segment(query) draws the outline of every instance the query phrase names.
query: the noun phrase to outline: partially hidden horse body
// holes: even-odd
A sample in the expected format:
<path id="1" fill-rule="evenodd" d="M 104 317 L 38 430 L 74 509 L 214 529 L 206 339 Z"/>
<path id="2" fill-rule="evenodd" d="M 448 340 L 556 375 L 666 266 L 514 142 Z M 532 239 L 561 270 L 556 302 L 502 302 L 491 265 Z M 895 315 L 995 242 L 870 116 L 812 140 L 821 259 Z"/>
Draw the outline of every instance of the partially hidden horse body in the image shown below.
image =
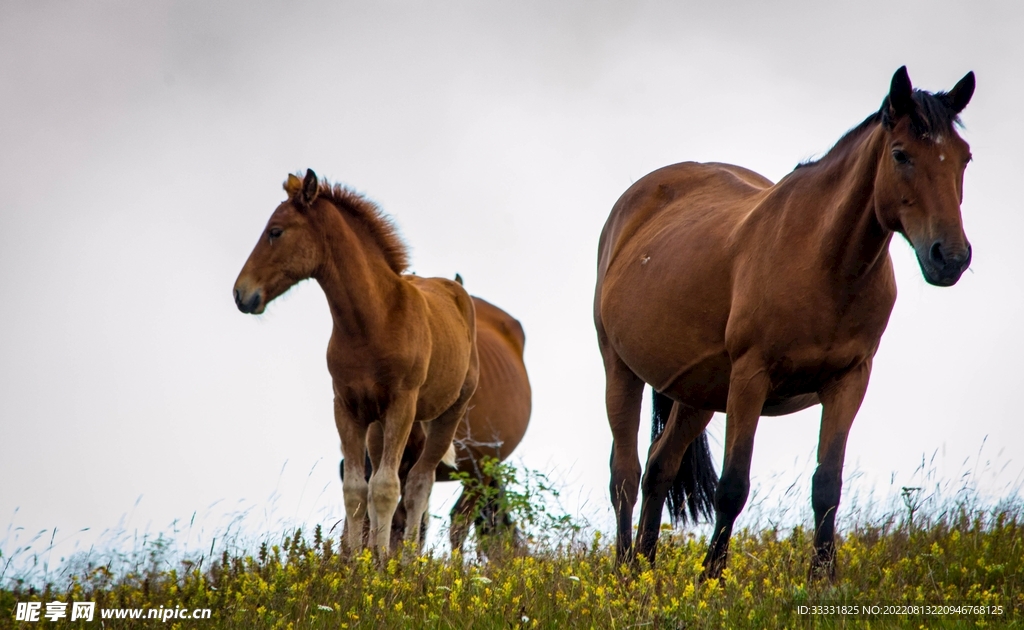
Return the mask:
<path id="1" fill-rule="evenodd" d="M 969 72 L 950 92 L 933 94 L 913 89 L 904 67 L 894 75 L 881 109 L 849 132 L 819 161 L 803 164 L 776 184 L 747 169 L 727 164 L 682 163 L 660 169 L 636 181 L 615 204 L 601 236 L 594 316 L 607 377 L 606 406 L 613 437 L 610 492 L 617 519 L 617 555 L 621 561 L 633 557 L 631 518 L 640 485 L 643 495 L 636 550 L 653 561 L 665 497 L 687 485 L 691 509 L 701 506 L 700 493 L 714 494 L 715 529 L 704 564 L 704 577 L 719 577 L 724 569 L 733 523 L 748 497 L 751 455 L 759 416 L 787 414 L 820 403 L 823 407 L 812 494 L 815 528 L 811 575 L 835 577 L 834 525 L 848 433 L 865 393 L 873 359 L 897 296 L 889 248 L 894 232 L 906 237 L 914 249 L 927 282 L 950 287 L 970 264 L 971 250 L 960 220 L 963 174 L 971 152 L 954 127 L 974 92 L 974 74 Z M 723 471 L 716 488 L 713 469 L 696 471 L 683 460 L 717 410 L 727 413 Z M 642 480 L 636 442 L 642 393 L 645 382 L 671 407 L 653 443 Z M 708 481 L 694 489 L 696 476 Z"/>
<path id="2" fill-rule="evenodd" d="M 500 308 L 478 297 L 472 296 L 476 311 L 477 339 L 480 368 L 478 386 L 457 429 L 454 440 L 456 455 L 454 466 L 443 463 L 437 468 L 437 481 L 453 480 L 453 473 L 464 473 L 473 481 L 460 495 L 451 511 L 450 542 L 453 549 L 461 549 L 471 523 L 475 525 L 480 539 L 485 539 L 489 534 L 503 532 L 510 534 L 513 545 L 521 542 L 516 529 L 500 498 L 503 490 L 498 480 L 489 474 L 483 463 L 488 457 L 501 462 L 509 457 L 525 435 L 531 414 L 531 388 L 524 361 L 525 333 L 520 322 Z M 398 472 L 403 483 L 423 447 L 424 432 L 414 425 Z M 382 431 L 374 424 L 368 433 L 368 455 L 375 469 L 380 460 Z M 406 513 L 400 505 L 393 522 L 392 545 L 400 540 L 405 527 Z"/>
<path id="3" fill-rule="evenodd" d="M 261 314 L 268 303 L 299 281 L 313 277 L 324 290 L 334 322 L 326 361 L 333 381 L 335 419 L 345 457 L 344 499 L 346 511 L 346 545 L 350 550 L 363 547 L 362 524 L 365 517 L 370 522 L 369 544 L 388 552 L 392 520 L 400 499 L 411 518 L 406 520 L 405 539 L 419 542 L 419 529 L 439 462 L 450 452 L 457 427 L 476 388 L 479 372 L 473 302 L 461 285 L 448 279 L 403 275 L 409 256 L 393 225 L 373 203 L 347 189 L 319 182 L 312 169 L 302 178 L 290 174 L 284 186 L 289 198 L 277 207 L 235 283 L 234 298 L 241 312 Z M 423 446 L 403 488 L 398 470 L 410 433 L 417 424 L 423 427 Z M 376 422 L 381 428 L 381 460 L 368 481 L 364 474 L 368 427 Z"/>

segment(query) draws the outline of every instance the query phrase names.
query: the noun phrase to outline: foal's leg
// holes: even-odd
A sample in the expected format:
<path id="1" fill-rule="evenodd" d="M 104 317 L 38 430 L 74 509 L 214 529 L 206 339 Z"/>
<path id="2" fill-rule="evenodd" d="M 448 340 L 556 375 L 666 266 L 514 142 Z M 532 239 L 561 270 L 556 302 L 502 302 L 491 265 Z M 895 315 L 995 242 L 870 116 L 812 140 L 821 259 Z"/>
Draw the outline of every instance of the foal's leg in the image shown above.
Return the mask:
<path id="1" fill-rule="evenodd" d="M 664 503 L 679 471 L 686 448 L 699 436 L 713 416 L 713 411 L 704 411 L 675 402 L 664 430 L 657 440 L 650 447 L 647 465 L 642 480 L 643 495 L 637 543 L 638 553 L 643 554 L 653 565 L 658 540 Z"/>
<path id="2" fill-rule="evenodd" d="M 406 527 L 407 517 L 403 502 L 400 500 L 397 505 L 393 516 L 390 534 L 390 540 L 389 547 L 393 549 L 401 546 L 403 540 Z"/>
<path id="3" fill-rule="evenodd" d="M 385 553 L 389 551 L 391 525 L 401 494 L 401 482 L 399 476 L 399 469 L 407 440 L 414 420 L 418 392 L 414 390 L 397 396 L 393 399 L 386 413 L 386 418 L 383 424 L 383 440 L 380 464 L 374 471 L 369 483 L 369 500 L 370 544 Z"/>
<path id="4" fill-rule="evenodd" d="M 419 544 L 421 523 L 428 506 L 429 498 L 436 475 L 437 468 L 445 454 L 451 446 L 459 423 L 464 415 L 469 401 L 476 388 L 476 380 L 474 377 L 471 387 L 467 384 L 459 398 L 453 405 L 439 416 L 425 425 L 426 434 L 422 454 L 409 472 L 404 500 L 407 517 L 405 535 L 405 540 Z"/>
<path id="5" fill-rule="evenodd" d="M 641 468 L 638 452 L 638 434 L 644 382 L 631 371 L 610 347 L 603 347 L 606 376 L 606 405 L 608 418 L 613 437 L 613 443 L 610 461 L 611 474 L 610 493 L 617 520 L 616 553 L 617 562 L 633 561 L 632 539 L 632 515 L 637 497 L 641 474 Z"/>
<path id="6" fill-rule="evenodd" d="M 871 361 L 869 360 L 852 369 L 839 379 L 831 383 L 818 394 L 823 406 L 817 458 L 818 465 L 812 479 L 812 505 L 815 516 L 815 553 L 812 559 L 810 574 L 811 578 L 826 577 L 833 581 L 835 577 L 836 551 L 834 542 L 835 518 L 840 499 L 842 483 L 842 470 L 848 433 L 865 394 L 871 369 Z"/>
<path id="7" fill-rule="evenodd" d="M 343 461 L 343 491 L 346 514 L 346 521 L 343 533 L 345 545 L 350 551 L 361 550 L 364 545 L 364 524 L 368 511 L 368 485 L 365 474 L 366 452 L 366 426 L 352 416 L 342 401 L 335 397 L 334 406 L 336 426 L 342 443 Z"/>
<path id="8" fill-rule="evenodd" d="M 741 358 L 733 363 L 726 408 L 727 413 L 725 454 L 722 474 L 717 489 L 715 498 L 716 516 L 715 530 L 704 563 L 703 577 L 707 579 L 719 578 L 726 565 L 730 538 L 734 522 L 747 500 L 749 489 L 749 473 L 756 429 L 769 386 L 767 373 L 760 361 Z"/>

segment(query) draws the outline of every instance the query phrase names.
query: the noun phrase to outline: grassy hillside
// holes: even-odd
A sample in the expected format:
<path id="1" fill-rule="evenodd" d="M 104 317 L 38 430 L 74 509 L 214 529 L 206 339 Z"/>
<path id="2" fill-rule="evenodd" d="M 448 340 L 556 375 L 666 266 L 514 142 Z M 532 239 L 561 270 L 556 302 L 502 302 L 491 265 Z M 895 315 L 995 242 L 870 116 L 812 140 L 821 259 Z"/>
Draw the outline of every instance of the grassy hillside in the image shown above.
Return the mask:
<path id="1" fill-rule="evenodd" d="M 0 627 L 99 627 L 100 609 L 211 609 L 211 620 L 168 619 L 166 627 L 287 628 L 591 628 L 998 627 L 1024 627 L 1024 512 L 1019 501 L 985 508 L 962 502 L 929 514 L 890 514 L 847 526 L 839 542 L 839 579 L 835 585 L 806 582 L 813 533 L 804 528 L 742 531 L 734 537 L 729 566 L 722 582 L 702 583 L 698 580 L 707 540 L 665 529 L 656 567 L 616 568 L 609 542 L 596 533 L 586 541 L 577 540 L 579 528 L 563 517 L 548 514 L 535 495 L 512 493 L 510 501 L 534 538 L 530 553 L 495 552 L 490 561 L 479 560 L 476 554 L 426 557 L 411 554 L 378 562 L 369 551 L 348 558 L 338 553 L 338 540 L 322 536 L 321 530 L 270 535 L 267 542 L 246 551 L 177 559 L 164 557 L 159 541 L 131 569 L 115 571 L 109 566 L 82 566 L 61 583 L 35 587 L 10 579 L 0 591 Z M 95 621 L 15 622 L 16 602 L 49 602 L 96 601 Z M 104 619 L 105 628 L 152 627 L 158 620 Z"/>

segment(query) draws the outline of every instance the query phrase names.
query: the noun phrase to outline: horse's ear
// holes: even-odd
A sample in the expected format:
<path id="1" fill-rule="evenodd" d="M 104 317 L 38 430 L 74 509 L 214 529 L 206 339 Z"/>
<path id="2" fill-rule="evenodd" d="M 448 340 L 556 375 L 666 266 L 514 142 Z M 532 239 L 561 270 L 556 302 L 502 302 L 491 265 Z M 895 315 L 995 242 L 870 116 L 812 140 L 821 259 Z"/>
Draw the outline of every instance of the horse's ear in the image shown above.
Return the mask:
<path id="1" fill-rule="evenodd" d="M 971 100 L 975 89 L 975 76 L 972 70 L 966 74 L 945 96 L 946 103 L 954 113 L 959 114 Z"/>
<path id="2" fill-rule="evenodd" d="M 888 96 L 889 112 L 889 117 L 892 122 L 903 116 L 910 114 L 914 111 L 915 106 L 912 95 L 913 89 L 906 66 L 902 66 L 897 70 L 892 79 Z"/>
<path id="3" fill-rule="evenodd" d="M 458 283 L 460 285 L 464 286 L 464 282 L 462 276 L 458 273 L 456 273 L 455 276 L 454 281 Z"/>
<path id="4" fill-rule="evenodd" d="M 302 186 L 302 181 L 295 174 L 289 174 L 283 185 L 283 189 L 288 193 L 289 200 L 294 200 L 301 190 Z"/>
<path id="5" fill-rule="evenodd" d="M 310 206 L 317 197 L 319 190 L 319 183 L 315 172 L 308 168 L 305 177 L 302 183 L 302 194 L 305 205 Z"/>

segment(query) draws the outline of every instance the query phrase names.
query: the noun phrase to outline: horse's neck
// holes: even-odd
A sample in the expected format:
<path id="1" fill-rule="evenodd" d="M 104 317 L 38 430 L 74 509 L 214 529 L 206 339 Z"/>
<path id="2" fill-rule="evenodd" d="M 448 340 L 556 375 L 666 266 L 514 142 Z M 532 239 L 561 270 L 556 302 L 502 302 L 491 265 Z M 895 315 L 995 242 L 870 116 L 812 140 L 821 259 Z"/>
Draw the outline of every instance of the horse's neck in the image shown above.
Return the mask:
<path id="1" fill-rule="evenodd" d="M 314 276 L 324 291 L 332 314 L 336 335 L 367 340 L 382 331 L 401 290 L 402 278 L 389 267 L 379 247 L 369 240 L 367 231 L 339 213 L 333 212 L 334 216 L 326 217 L 326 257 L 318 271 Z"/>
<path id="2" fill-rule="evenodd" d="M 820 251 L 825 262 L 843 279 L 859 279 L 869 275 L 885 261 L 892 232 L 880 225 L 875 211 L 874 198 L 875 179 L 881 154 L 885 149 L 884 132 L 878 128 L 874 128 L 841 155 L 829 157 L 828 162 L 816 165 L 803 172 L 795 196 L 800 207 L 814 217 L 803 217 L 809 221 L 820 221 Z"/>

